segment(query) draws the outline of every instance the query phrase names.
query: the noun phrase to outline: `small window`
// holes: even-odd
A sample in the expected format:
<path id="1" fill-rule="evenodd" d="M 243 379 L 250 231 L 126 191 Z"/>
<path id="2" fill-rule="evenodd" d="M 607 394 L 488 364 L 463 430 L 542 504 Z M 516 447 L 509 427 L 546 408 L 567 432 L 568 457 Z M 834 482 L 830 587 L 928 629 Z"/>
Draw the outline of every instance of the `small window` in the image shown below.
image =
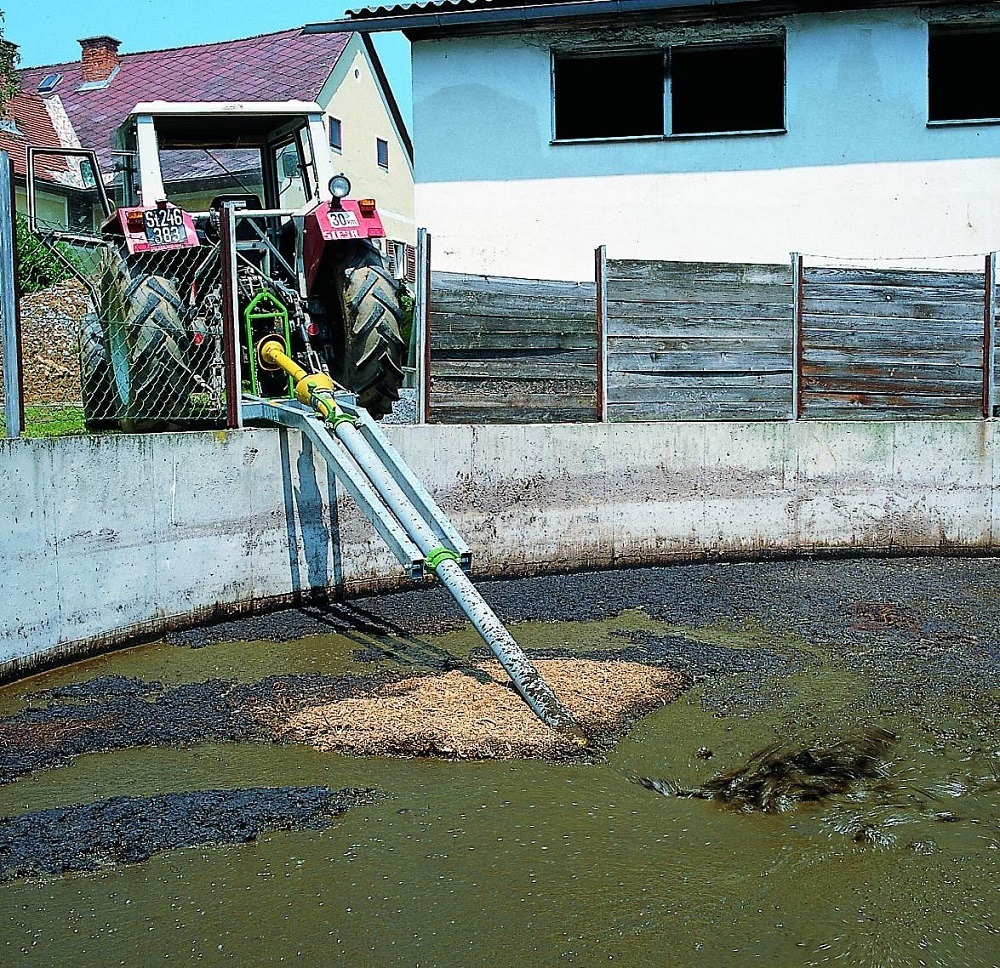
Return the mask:
<path id="1" fill-rule="evenodd" d="M 376 139 L 377 151 L 377 162 L 380 167 L 386 170 L 389 168 L 389 146 L 387 141 L 382 139 Z"/>
<path id="2" fill-rule="evenodd" d="M 931 26 L 929 30 L 928 64 L 929 111 L 928 120 L 933 121 L 960 121 L 1000 119 L 1000 90 L 996 78 L 996 66 L 1000 57 L 1000 27 L 974 28 L 950 26 Z"/>
<path id="3" fill-rule="evenodd" d="M 50 73 L 44 77 L 38 85 L 37 90 L 38 94 L 44 94 L 52 92 L 57 86 L 62 79 L 62 73 Z"/>
<path id="4" fill-rule="evenodd" d="M 663 53 L 648 52 L 593 56 L 555 55 L 553 63 L 556 140 L 596 139 L 653 136 L 663 136 L 664 81 Z"/>
<path id="5" fill-rule="evenodd" d="M 724 133 L 730 132 L 780 130 L 784 129 L 784 44 L 779 40 L 765 43 L 679 47 L 672 50 L 670 57 L 671 105 L 671 133 L 676 134 Z"/>
<path id="6" fill-rule="evenodd" d="M 341 152 L 342 148 L 342 125 L 340 119 L 329 117 L 329 129 L 330 133 L 329 138 L 331 148 Z"/>

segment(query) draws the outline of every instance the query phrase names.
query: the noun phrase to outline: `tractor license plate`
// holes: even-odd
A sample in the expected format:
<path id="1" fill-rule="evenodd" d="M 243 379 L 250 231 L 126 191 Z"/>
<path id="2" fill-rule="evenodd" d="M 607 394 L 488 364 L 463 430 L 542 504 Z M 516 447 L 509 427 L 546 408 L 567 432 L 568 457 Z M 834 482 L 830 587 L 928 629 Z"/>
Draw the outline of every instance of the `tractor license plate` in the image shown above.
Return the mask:
<path id="1" fill-rule="evenodd" d="M 153 245 L 173 244 L 187 242 L 187 232 L 184 222 L 183 211 L 178 208 L 147 209 L 143 213 L 143 220 L 147 241 Z"/>
<path id="2" fill-rule="evenodd" d="M 332 228 L 355 227 L 359 225 L 358 219 L 355 213 L 351 211 L 344 210 L 342 211 L 329 211 L 329 218 Z"/>

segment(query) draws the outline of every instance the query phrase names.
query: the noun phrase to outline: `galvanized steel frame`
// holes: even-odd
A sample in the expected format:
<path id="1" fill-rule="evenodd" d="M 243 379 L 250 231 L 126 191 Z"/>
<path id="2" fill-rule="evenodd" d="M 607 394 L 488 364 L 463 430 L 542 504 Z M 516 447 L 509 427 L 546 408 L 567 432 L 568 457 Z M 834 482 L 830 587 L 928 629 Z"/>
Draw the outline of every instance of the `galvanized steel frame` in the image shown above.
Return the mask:
<path id="1" fill-rule="evenodd" d="M 15 204 L 13 172 L 13 164 L 8 152 L 0 149 L 0 327 L 2 331 L 4 399 L 5 403 L 5 434 L 7 438 L 19 437 L 24 427 L 24 409 L 21 379 L 21 355 L 20 311 L 17 281 L 17 259 L 14 223 Z"/>

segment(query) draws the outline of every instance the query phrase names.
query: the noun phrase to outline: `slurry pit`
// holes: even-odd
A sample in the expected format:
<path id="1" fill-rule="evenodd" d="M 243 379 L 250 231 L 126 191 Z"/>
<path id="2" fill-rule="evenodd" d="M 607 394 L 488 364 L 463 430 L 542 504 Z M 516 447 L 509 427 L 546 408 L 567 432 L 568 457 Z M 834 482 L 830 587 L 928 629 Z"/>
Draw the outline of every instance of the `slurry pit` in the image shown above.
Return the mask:
<path id="1" fill-rule="evenodd" d="M 281 612 L 189 631 L 15 682 L 0 691 L 0 950 L 5 965 L 142 964 L 172 960 L 209 964 L 548 965 L 997 965 L 1000 961 L 1000 619 L 996 559 L 937 558 L 694 565 L 477 583 L 592 736 L 588 750 L 562 748 L 521 707 L 477 639 L 439 590 L 428 589 Z"/>

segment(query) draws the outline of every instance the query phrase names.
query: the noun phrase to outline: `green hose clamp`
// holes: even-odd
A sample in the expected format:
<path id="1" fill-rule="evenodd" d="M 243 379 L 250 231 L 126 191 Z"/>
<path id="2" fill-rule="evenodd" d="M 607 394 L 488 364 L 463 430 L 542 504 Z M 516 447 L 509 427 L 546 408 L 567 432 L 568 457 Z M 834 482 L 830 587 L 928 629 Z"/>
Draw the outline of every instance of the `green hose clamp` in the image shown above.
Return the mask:
<path id="1" fill-rule="evenodd" d="M 342 412 L 338 412 L 332 419 L 328 419 L 327 423 L 334 432 L 338 426 L 343 423 L 347 423 L 353 425 L 357 423 L 357 418 L 349 414 Z"/>
<path id="2" fill-rule="evenodd" d="M 430 551 L 425 557 L 425 565 L 432 573 L 436 572 L 439 566 L 445 561 L 453 561 L 460 564 L 460 555 L 453 551 L 442 546 L 438 546 Z"/>

